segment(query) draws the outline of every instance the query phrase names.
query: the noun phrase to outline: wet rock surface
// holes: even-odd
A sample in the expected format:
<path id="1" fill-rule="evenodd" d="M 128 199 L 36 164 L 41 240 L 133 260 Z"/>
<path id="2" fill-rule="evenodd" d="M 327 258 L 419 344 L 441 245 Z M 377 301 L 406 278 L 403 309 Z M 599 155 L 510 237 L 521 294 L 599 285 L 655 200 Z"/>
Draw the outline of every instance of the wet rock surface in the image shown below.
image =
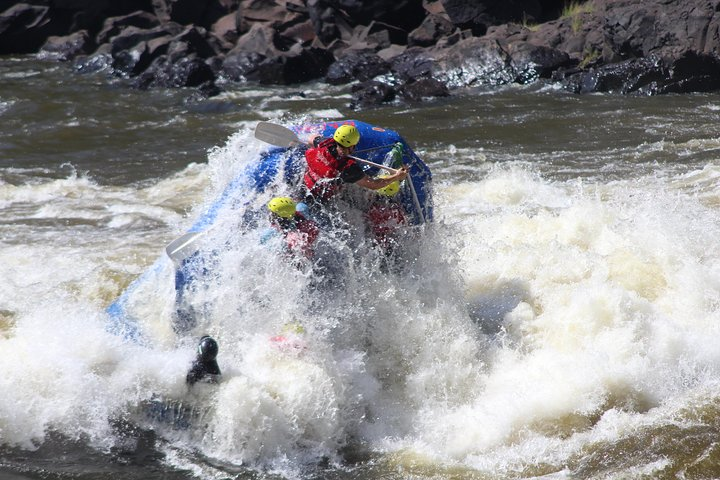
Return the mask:
<path id="1" fill-rule="evenodd" d="M 107 0 L 29 0 L 25 3 L 0 0 L 0 55 L 37 53 L 46 58 L 74 63 L 76 72 L 104 71 L 128 79 L 134 88 L 198 88 L 204 95 L 215 95 L 230 82 L 248 82 L 289 85 L 318 79 L 333 85 L 352 84 L 352 108 L 362 108 L 394 101 L 414 102 L 447 95 L 467 87 L 491 87 L 512 83 L 555 82 L 573 93 L 603 92 L 648 95 L 720 90 L 720 0 L 591 0 L 567 5 L 561 0 L 479 0 L 399 0 L 395 2 L 348 0 L 134 0 L 118 2 Z"/>

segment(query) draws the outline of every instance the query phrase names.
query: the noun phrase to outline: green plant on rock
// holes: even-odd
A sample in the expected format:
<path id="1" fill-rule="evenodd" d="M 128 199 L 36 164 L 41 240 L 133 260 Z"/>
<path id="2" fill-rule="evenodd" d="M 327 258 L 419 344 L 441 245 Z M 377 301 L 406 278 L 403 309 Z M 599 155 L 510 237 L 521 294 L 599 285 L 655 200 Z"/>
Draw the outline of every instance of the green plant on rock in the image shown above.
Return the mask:
<path id="1" fill-rule="evenodd" d="M 529 19 L 525 11 L 522 15 L 521 24 L 522 28 L 526 29 L 533 32 L 538 30 L 540 25 L 537 23 Z"/>
<path id="2" fill-rule="evenodd" d="M 583 56 L 582 60 L 579 62 L 578 67 L 584 69 L 591 64 L 601 56 L 601 52 L 594 48 L 592 49 L 586 49 Z"/>
<path id="3" fill-rule="evenodd" d="M 576 33 L 580 31 L 583 25 L 582 14 L 586 13 L 590 13 L 594 11 L 594 5 L 592 1 L 582 2 L 573 0 L 569 3 L 566 3 L 562 11 L 560 18 L 571 18 L 571 27 L 574 33 Z"/>

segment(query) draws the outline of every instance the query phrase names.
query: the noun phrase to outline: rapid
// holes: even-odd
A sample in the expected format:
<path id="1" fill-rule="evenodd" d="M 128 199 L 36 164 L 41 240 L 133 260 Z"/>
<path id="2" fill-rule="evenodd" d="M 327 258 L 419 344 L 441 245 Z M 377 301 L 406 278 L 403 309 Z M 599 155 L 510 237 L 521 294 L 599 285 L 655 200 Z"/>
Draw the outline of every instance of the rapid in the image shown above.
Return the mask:
<path id="1" fill-rule="evenodd" d="M 717 478 L 720 472 L 720 252 L 720 133 L 720 96 L 711 94 L 656 97 L 575 96 L 544 86 L 480 90 L 442 100 L 351 112 L 347 89 L 318 84 L 287 88 L 238 87 L 208 101 L 183 91 L 131 91 L 116 80 L 75 74 L 58 65 L 20 57 L 0 60 L 0 392 L 0 473 L 10 478 L 185 479 L 268 478 L 361 479 L 390 478 Z M 384 268 L 382 257 L 365 244 L 339 241 L 332 246 L 347 263 L 339 288 L 322 295 L 313 290 L 313 271 L 297 267 L 260 240 L 262 225 L 248 229 L 240 207 L 222 214 L 205 244 L 219 253 L 210 285 L 195 298 L 203 320 L 190 336 L 177 336 L 170 325 L 174 309 L 173 266 L 164 256 L 164 246 L 183 232 L 266 146 L 252 137 L 259 119 L 283 124 L 355 118 L 398 131 L 433 171 L 435 222 L 410 232 L 403 247 L 406 261 L 397 269 Z M 187 387 L 184 381 L 200 334 L 211 334 L 219 343 L 220 384 Z M 146 340 L 133 342 L 114 330 L 106 308 L 141 276 L 152 276 L 134 296 L 134 311 Z"/>

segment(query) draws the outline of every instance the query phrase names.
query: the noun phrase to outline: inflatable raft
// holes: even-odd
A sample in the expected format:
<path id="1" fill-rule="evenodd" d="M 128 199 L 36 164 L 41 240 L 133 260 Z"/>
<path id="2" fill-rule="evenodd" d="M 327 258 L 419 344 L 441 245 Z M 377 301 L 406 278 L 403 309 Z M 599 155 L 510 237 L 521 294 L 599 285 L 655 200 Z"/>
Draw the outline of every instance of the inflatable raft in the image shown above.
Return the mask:
<path id="1" fill-rule="evenodd" d="M 221 213 L 226 209 L 238 210 L 240 219 L 244 211 L 264 205 L 259 199 L 268 197 L 268 191 L 281 185 L 287 187 L 299 183 L 305 168 L 304 145 L 294 142 L 273 141 L 273 137 L 262 136 L 258 129 L 255 134 L 258 139 L 275 143 L 260 151 L 257 158 L 248 163 L 248 167 L 229 183 L 222 193 L 198 216 L 186 234 L 171 243 L 166 250 L 167 255 L 163 255 L 124 291 L 108 308 L 111 331 L 126 338 L 139 342 L 145 341 L 137 317 L 138 308 L 133 306 L 133 294 L 149 282 L 158 282 L 159 272 L 168 270 L 168 264 L 172 264 L 175 270 L 175 296 L 180 299 L 182 292 L 198 277 L 189 266 L 202 264 L 206 270 L 213 261 L 197 257 L 205 252 L 197 246 L 207 231 L 211 230 Z M 419 225 L 433 221 L 433 209 L 430 170 L 399 134 L 394 131 L 354 120 L 320 123 L 285 127 L 275 126 L 281 133 L 285 130 L 298 140 L 318 134 L 329 138 L 340 125 L 351 124 L 359 130 L 361 137 L 355 151 L 356 156 L 368 162 L 361 165 L 368 175 L 374 176 L 380 173 L 383 165 L 388 166 L 388 154 L 397 144 L 402 144 L 402 161 L 409 169 L 409 178 L 403 182 L 397 200 L 405 210 L 409 225 Z"/>

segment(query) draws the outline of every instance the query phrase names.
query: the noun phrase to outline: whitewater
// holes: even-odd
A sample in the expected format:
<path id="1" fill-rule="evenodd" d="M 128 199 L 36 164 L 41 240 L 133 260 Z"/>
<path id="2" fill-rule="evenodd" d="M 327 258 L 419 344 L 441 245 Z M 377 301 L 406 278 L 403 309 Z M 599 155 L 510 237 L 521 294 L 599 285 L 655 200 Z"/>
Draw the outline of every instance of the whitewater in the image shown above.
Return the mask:
<path id="1" fill-rule="evenodd" d="M 409 233 L 402 268 L 384 269 L 382 256 L 361 242 L 334 245 L 348 264 L 343 284 L 332 295 L 313 292 L 311 271 L 292 265 L 270 245 L 260 243 L 261 227 L 247 228 L 240 208 L 223 211 L 204 247 L 220 253 L 211 284 L 194 299 L 204 309 L 201 323 L 187 336 L 173 332 L 174 267 L 162 260 L 166 243 L 181 235 L 266 145 L 253 138 L 254 118 L 240 118 L 223 141 L 207 147 L 206 158 L 133 182 L 105 181 L 90 168 L 80 170 L 71 162 L 27 167 L 11 159 L 0 169 L 0 391 L 0 466 L 19 475 L 55 471 L 32 456 L 68 443 L 100 457 L 89 464 L 145 453 L 155 459 L 140 465 L 191 478 L 666 478 L 712 478 L 720 467 L 717 439 L 720 409 L 720 202 L 716 96 L 673 97 L 675 103 L 690 102 L 692 125 L 675 123 L 680 111 L 640 99 L 624 114 L 619 103 L 596 97 L 581 106 L 597 117 L 622 117 L 622 121 L 582 136 L 570 133 L 588 115 L 579 108 L 559 126 L 531 127 L 563 116 L 533 105 L 568 106 L 561 92 L 534 90 L 483 94 L 473 107 L 489 115 L 466 116 L 457 129 L 423 125 L 431 116 L 454 117 L 468 105 L 402 108 L 367 114 L 368 120 L 400 132 L 432 169 L 436 220 Z M 217 339 L 222 382 L 187 387 L 184 380 L 201 333 Z M 134 296 L 133 310 L 145 340 L 133 342 L 114 329 L 106 307 L 144 274 L 152 276 Z M 260 117 L 283 124 L 305 117 L 286 114 L 309 107 L 269 104 Z M 157 402 L 184 410 L 188 423 L 157 417 Z M 341 108 L 328 108 L 321 117 L 330 121 L 349 117 Z M 268 93 L 248 91 L 228 100 L 265 98 Z M 13 101 L 2 97 L 1 117 L 13 113 Z M 99 478 L 117 478 L 113 469 L 102 471 Z M 517 133 L 524 114 L 524 136 Z M 272 340 L 283 333 L 289 342 Z M 286 330 L 299 323 L 303 331 Z"/>

